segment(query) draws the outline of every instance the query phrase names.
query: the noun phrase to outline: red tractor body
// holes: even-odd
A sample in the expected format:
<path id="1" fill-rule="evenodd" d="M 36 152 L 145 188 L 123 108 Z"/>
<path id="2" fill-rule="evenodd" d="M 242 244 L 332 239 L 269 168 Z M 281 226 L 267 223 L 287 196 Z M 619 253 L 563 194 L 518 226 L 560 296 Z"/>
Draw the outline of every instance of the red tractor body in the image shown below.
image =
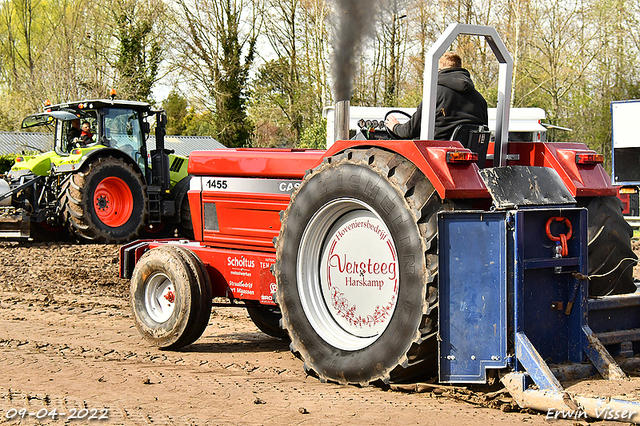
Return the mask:
<path id="1" fill-rule="evenodd" d="M 288 206 L 291 194 L 301 183 L 306 171 L 317 167 L 322 161 L 348 149 L 367 149 L 375 147 L 398 154 L 415 164 L 429 179 L 442 199 L 473 199 L 476 206 L 486 204 L 491 196 L 479 173 L 479 169 L 473 161 L 448 159 L 447 153 L 472 153 L 456 141 L 339 141 L 329 150 L 239 149 L 194 152 L 190 155 L 188 172 L 193 176 L 188 194 L 196 242 L 191 242 L 187 245 L 205 264 L 211 278 L 213 297 L 226 297 L 233 300 L 247 300 L 273 305 L 272 295 L 276 288 L 271 266 L 275 263 L 274 239 L 280 232 L 280 215 Z M 509 144 L 510 166 L 530 166 L 554 168 L 573 197 L 616 196 L 616 189 L 610 183 L 607 173 L 595 157 L 595 152 L 578 143 L 555 143 L 521 142 Z M 138 246 L 135 261 L 147 250 L 167 242 L 150 241 L 144 244 L 134 243 L 123 247 Z M 123 276 L 130 277 L 134 262 L 128 264 L 129 272 L 122 271 Z M 591 156 L 581 162 L 579 156 Z"/>

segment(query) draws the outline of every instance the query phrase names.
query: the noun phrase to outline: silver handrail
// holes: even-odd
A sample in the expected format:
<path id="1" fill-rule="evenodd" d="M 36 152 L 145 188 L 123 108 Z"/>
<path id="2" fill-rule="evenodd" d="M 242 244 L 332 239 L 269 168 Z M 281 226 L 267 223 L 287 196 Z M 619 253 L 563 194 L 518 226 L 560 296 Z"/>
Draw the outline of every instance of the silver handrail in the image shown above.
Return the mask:
<path id="1" fill-rule="evenodd" d="M 513 60 L 497 32 L 493 27 L 467 24 L 451 24 L 447 28 L 425 55 L 425 62 L 423 96 L 422 122 L 420 140 L 433 140 L 435 133 L 435 113 L 437 88 L 438 60 L 451 45 L 458 35 L 471 35 L 484 36 L 499 63 L 499 74 L 494 156 L 494 166 L 506 166 L 510 99 L 511 93 L 511 83 L 513 68 Z"/>

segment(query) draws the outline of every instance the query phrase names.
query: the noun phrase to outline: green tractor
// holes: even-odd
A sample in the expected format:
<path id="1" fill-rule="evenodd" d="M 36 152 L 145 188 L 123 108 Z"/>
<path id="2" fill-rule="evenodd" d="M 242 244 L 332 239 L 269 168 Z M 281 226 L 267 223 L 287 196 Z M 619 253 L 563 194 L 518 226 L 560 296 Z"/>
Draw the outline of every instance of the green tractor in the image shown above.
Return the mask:
<path id="1" fill-rule="evenodd" d="M 187 173 L 187 158 L 175 155 L 164 147 L 166 116 L 164 110 L 154 110 L 148 103 L 110 99 L 97 99 L 46 106 L 44 111 L 25 118 L 22 123 L 23 129 L 39 126 L 54 126 L 54 150 L 36 156 L 20 156 L 0 184 L 0 201 L 10 205 L 14 208 L 0 220 L 0 236 L 49 240 L 73 237 L 80 241 L 91 241 L 101 243 L 120 243 L 140 237 L 172 237 L 176 230 L 185 237 L 193 235 L 187 197 L 190 178 Z M 154 119 L 155 123 L 156 149 L 148 150 L 147 144 Z"/>

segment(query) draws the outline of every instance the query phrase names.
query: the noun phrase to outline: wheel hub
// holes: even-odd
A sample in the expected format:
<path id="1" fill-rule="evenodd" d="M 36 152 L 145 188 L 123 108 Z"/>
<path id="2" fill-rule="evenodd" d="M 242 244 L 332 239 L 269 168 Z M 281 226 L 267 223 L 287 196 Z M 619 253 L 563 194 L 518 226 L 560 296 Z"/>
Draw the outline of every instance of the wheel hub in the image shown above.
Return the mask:
<path id="1" fill-rule="evenodd" d="M 304 309 L 315 330 L 330 344 L 341 349 L 356 350 L 367 346 L 374 342 L 388 327 L 396 307 L 399 288 L 399 264 L 394 242 L 386 225 L 367 205 L 357 200 L 341 199 L 329 203 L 316 213 L 306 228 L 299 251 L 298 262 L 298 287 Z"/>
<path id="2" fill-rule="evenodd" d="M 97 209 L 103 211 L 107 209 L 109 205 L 109 201 L 106 196 L 102 195 L 102 196 L 97 197 L 97 200 L 96 205 Z"/>
<path id="3" fill-rule="evenodd" d="M 133 196 L 131 190 L 125 182 L 120 177 L 111 176 L 104 179 L 97 185 L 93 196 L 95 212 L 99 220 L 107 226 L 115 228 L 124 225 L 132 215 L 134 204 Z"/>
<path id="4" fill-rule="evenodd" d="M 385 329 L 396 302 L 398 281 L 398 264 L 395 251 L 388 232 L 382 221 L 365 211 L 356 211 L 348 214 L 338 220 L 330 232 L 321 257 L 321 282 L 324 299 L 332 316 L 345 330 L 359 337 L 367 337 L 379 335 Z"/>
<path id="5" fill-rule="evenodd" d="M 169 278 L 164 273 L 157 273 L 148 278 L 144 293 L 145 308 L 147 313 L 152 320 L 158 323 L 164 323 L 171 317 L 175 309 L 176 301 L 175 287 Z"/>

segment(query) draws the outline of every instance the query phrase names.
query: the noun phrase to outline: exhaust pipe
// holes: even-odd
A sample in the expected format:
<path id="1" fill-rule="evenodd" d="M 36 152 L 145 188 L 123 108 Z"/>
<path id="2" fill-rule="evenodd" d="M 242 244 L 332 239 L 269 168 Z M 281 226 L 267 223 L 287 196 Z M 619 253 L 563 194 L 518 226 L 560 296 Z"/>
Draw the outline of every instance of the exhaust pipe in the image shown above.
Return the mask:
<path id="1" fill-rule="evenodd" d="M 349 114 L 350 100 L 344 100 L 342 101 L 337 101 L 335 105 L 334 126 L 334 134 L 335 142 L 342 140 L 349 140 L 349 132 L 350 112 Z"/>

